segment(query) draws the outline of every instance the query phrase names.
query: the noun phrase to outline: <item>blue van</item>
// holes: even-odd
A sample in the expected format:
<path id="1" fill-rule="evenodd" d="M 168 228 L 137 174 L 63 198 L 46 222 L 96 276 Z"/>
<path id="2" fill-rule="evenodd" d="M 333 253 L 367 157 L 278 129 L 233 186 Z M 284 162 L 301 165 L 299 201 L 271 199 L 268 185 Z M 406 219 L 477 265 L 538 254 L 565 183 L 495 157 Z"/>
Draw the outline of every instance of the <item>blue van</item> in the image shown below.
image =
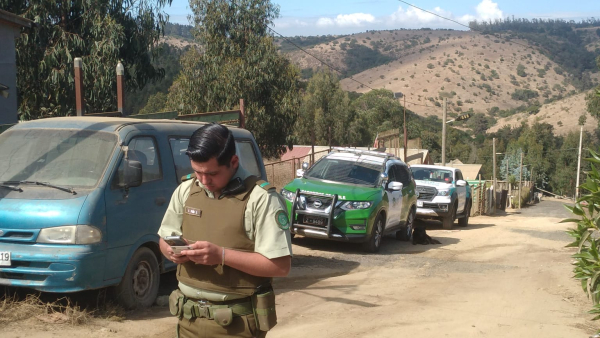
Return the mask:
<path id="1" fill-rule="evenodd" d="M 205 123 L 164 120 L 143 120 L 114 117 L 62 117 L 39 120 L 17 124 L 0 135 L 0 285 L 31 288 L 47 292 L 70 292 L 114 286 L 120 303 L 128 308 L 151 306 L 157 296 L 160 274 L 176 266 L 162 257 L 159 249 L 157 232 L 171 196 L 183 176 L 193 172 L 186 151 L 191 134 Z M 254 175 L 266 180 L 266 174 L 260 152 L 252 134 L 246 130 L 232 127 L 241 164 Z"/>

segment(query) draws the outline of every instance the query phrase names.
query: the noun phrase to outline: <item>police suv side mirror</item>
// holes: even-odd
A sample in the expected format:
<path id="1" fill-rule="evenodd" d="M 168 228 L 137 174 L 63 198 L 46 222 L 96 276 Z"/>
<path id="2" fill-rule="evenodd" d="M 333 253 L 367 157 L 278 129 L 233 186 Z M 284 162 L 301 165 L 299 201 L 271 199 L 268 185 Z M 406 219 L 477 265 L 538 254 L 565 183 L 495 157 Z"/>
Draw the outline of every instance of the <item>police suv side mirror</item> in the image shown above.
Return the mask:
<path id="1" fill-rule="evenodd" d="M 302 178 L 304 175 L 304 170 L 302 169 L 297 169 L 296 172 L 296 177 L 298 178 Z"/>
<path id="2" fill-rule="evenodd" d="M 140 161 L 129 159 L 124 159 L 123 184 L 123 188 L 139 187 L 142 183 L 142 165 Z"/>
<path id="3" fill-rule="evenodd" d="M 307 170 L 309 167 L 309 163 L 305 162 L 302 163 L 302 168 L 303 170 Z"/>
<path id="4" fill-rule="evenodd" d="M 400 182 L 390 182 L 388 186 L 388 189 L 391 191 L 401 191 L 403 187 L 403 184 Z"/>
<path id="5" fill-rule="evenodd" d="M 467 184 L 468 183 L 464 180 L 457 180 L 456 185 L 460 187 L 465 187 Z"/>

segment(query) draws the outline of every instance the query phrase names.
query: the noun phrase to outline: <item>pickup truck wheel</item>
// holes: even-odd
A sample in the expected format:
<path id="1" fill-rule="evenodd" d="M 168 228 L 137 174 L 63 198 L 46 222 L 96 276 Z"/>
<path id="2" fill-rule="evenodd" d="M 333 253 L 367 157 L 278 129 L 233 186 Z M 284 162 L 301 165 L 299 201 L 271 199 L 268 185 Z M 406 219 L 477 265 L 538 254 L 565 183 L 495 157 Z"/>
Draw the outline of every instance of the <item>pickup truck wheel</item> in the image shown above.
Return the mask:
<path id="1" fill-rule="evenodd" d="M 456 202 L 455 204 L 451 206 L 451 214 L 442 219 L 443 227 L 444 229 L 448 230 L 452 229 L 452 226 L 455 220 L 456 216 L 457 207 Z"/>
<path id="2" fill-rule="evenodd" d="M 380 248 L 383 236 L 384 218 L 382 214 L 378 215 L 372 228 L 371 233 L 367 240 L 363 245 L 363 249 L 367 252 L 374 253 L 378 252 Z"/>
<path id="3" fill-rule="evenodd" d="M 133 255 L 128 265 L 122 280 L 115 288 L 117 299 L 120 304 L 127 309 L 143 308 L 152 306 L 158 294 L 160 273 L 159 275 L 159 267 L 156 256 L 149 248 L 140 247 Z"/>
<path id="4" fill-rule="evenodd" d="M 470 215 L 471 205 L 471 201 L 467 201 L 467 206 L 465 207 L 464 216 L 458 220 L 458 225 L 462 227 L 466 227 L 468 224 L 469 219 Z"/>
<path id="5" fill-rule="evenodd" d="M 410 241 L 412 237 L 413 228 L 416 214 L 416 209 L 412 208 L 408 216 L 406 221 L 406 225 L 396 232 L 396 239 L 402 241 Z"/>

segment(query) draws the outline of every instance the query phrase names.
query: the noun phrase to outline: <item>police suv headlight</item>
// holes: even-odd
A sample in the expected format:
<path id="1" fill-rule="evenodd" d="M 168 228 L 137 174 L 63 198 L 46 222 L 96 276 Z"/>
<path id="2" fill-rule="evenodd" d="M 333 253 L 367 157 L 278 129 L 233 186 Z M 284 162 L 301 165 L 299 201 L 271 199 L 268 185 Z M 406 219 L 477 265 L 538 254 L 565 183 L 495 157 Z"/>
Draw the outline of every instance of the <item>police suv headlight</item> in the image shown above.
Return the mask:
<path id="1" fill-rule="evenodd" d="M 350 210 L 367 209 L 371 207 L 372 203 L 367 201 L 347 201 L 340 205 L 340 208 L 344 210 Z"/>
<path id="2" fill-rule="evenodd" d="M 100 230 L 92 226 L 86 225 L 75 225 L 71 226 L 62 226 L 42 229 L 39 234 L 37 240 L 38 243 L 60 244 L 91 244 L 101 242 L 102 238 L 102 234 Z"/>
<path id="3" fill-rule="evenodd" d="M 287 190 L 286 189 L 282 189 L 281 191 L 281 195 L 287 200 L 291 202 L 292 202 L 295 196 L 295 193 Z"/>
<path id="4" fill-rule="evenodd" d="M 440 196 L 448 196 L 450 194 L 450 190 L 438 190 L 437 195 Z"/>

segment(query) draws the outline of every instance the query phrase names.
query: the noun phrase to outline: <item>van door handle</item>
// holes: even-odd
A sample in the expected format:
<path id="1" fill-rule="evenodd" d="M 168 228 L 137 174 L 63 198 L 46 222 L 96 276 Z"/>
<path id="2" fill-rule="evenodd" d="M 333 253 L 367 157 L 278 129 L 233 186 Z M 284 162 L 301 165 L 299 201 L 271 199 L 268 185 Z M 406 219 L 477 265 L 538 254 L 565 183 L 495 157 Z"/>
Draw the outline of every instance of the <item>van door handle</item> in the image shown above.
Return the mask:
<path id="1" fill-rule="evenodd" d="M 161 206 L 165 204 L 166 200 L 164 197 L 159 197 L 155 198 L 155 204 L 159 206 Z"/>

